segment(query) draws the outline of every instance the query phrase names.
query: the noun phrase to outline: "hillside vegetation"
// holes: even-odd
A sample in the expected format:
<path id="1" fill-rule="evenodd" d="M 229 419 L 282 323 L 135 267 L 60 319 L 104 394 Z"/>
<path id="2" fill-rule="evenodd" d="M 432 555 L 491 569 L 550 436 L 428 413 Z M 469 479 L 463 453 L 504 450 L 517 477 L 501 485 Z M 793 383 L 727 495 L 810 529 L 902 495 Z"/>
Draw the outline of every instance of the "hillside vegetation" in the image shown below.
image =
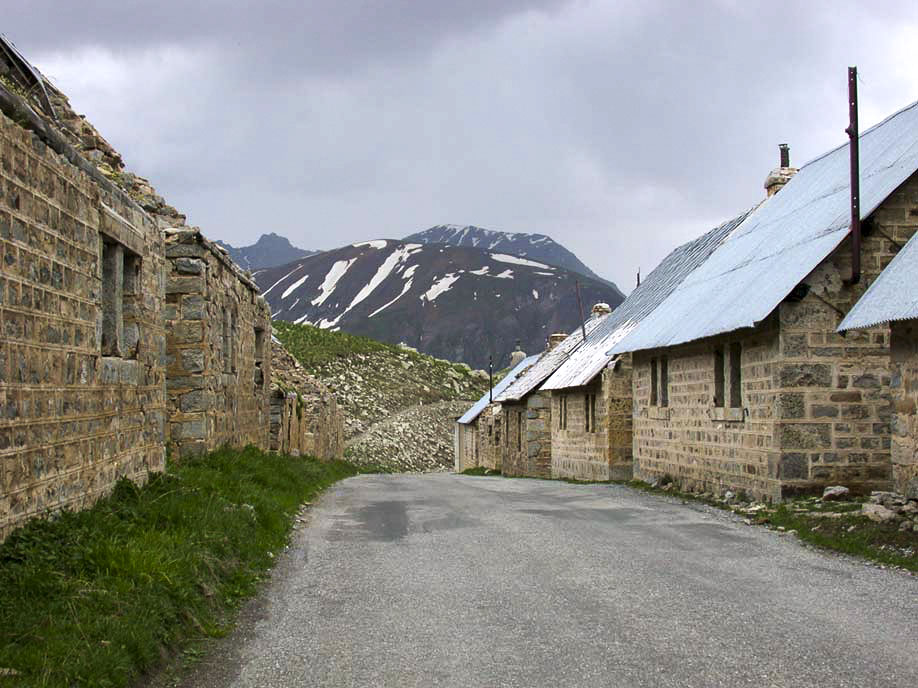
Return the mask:
<path id="1" fill-rule="evenodd" d="M 345 413 L 345 435 L 348 441 L 347 459 L 361 463 L 377 464 L 400 470 L 433 470 L 451 467 L 454 419 L 488 390 L 488 379 L 486 373 L 471 370 L 467 365 L 434 358 L 412 350 L 345 333 L 274 321 L 275 335 L 307 371 L 331 389 Z"/>
<path id="2" fill-rule="evenodd" d="M 336 481 L 362 471 L 349 463 L 277 455 L 250 448 L 243 450 L 222 450 L 196 459 L 170 463 L 167 473 L 155 475 L 141 488 L 124 479 L 112 494 L 87 510 L 32 521 L 13 533 L 0 548 L 0 686 L 134 686 L 140 674 L 157 668 L 169 653 L 209 636 L 221 636 L 230 629 L 236 606 L 254 593 L 258 582 L 285 544 L 300 505 Z"/>

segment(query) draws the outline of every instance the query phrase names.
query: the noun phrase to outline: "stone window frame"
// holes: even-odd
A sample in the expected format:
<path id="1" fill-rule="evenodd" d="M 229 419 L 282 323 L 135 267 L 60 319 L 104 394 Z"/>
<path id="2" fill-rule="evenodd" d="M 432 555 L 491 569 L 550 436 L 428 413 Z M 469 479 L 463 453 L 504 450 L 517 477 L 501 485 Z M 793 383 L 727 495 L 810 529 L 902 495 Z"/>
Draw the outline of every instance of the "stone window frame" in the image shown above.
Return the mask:
<path id="1" fill-rule="evenodd" d="M 663 355 L 658 358 L 656 357 L 652 358 L 650 363 L 651 371 L 651 389 L 650 406 L 654 407 L 665 408 L 669 408 L 669 385 L 668 362 L 668 356 Z"/>
<path id="2" fill-rule="evenodd" d="M 257 389 L 265 386 L 265 380 L 263 365 L 265 356 L 266 340 L 266 330 L 262 327 L 255 325 L 254 330 L 254 384 Z"/>
<path id="3" fill-rule="evenodd" d="M 713 399 L 714 406 L 711 410 L 710 415 L 713 420 L 735 422 L 743 422 L 745 418 L 745 411 L 742 394 L 742 343 L 738 341 L 733 341 L 715 349 L 712 356 L 714 375 L 715 392 Z"/>
<path id="4" fill-rule="evenodd" d="M 137 359 L 140 335 L 137 311 L 142 281 L 142 257 L 109 235 L 100 233 L 100 274 L 102 283 L 101 296 L 101 323 L 100 352 L 102 356 L 127 359 Z"/>
<path id="5" fill-rule="evenodd" d="M 588 393 L 584 395 L 585 428 L 585 432 L 590 433 L 596 433 L 596 393 Z"/>

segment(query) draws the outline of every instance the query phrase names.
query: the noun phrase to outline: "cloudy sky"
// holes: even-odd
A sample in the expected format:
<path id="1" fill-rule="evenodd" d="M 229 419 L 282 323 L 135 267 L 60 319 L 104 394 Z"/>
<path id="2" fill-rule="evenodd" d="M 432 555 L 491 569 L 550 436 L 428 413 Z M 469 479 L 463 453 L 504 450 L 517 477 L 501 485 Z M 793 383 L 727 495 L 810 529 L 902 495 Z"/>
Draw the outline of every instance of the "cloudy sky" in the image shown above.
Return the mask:
<path id="1" fill-rule="evenodd" d="M 505 231 L 546 233 L 567 246 L 593 268 L 630 291 L 639 265 L 646 274 L 672 247 L 739 213 L 762 198 L 764 177 L 777 164 L 779 142 L 791 144 L 792 163 L 799 164 L 846 140 L 846 66 L 859 65 L 862 128 L 918 98 L 918 2 L 760 1 L 745 0 L 632 2 L 605 0 L 364 0 L 237 1 L 31 0 L 17 13 L 4 13 L 2 30 L 34 64 L 56 83 L 124 156 L 129 169 L 149 178 L 163 196 L 210 236 L 238 245 L 252 243 L 261 233 L 276 231 L 304 248 L 324 249 L 376 237 L 395 238 L 440 223 L 472 224 Z"/>

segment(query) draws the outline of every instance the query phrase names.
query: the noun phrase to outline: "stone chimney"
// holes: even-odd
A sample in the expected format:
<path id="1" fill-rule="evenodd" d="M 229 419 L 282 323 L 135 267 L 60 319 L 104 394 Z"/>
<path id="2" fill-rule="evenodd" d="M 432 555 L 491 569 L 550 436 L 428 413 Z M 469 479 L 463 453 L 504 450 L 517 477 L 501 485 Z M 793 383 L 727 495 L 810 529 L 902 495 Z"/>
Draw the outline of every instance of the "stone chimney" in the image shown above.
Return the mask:
<path id="1" fill-rule="evenodd" d="M 516 342 L 516 348 L 511 354 L 511 368 L 515 367 L 522 361 L 526 358 L 526 354 L 521 350 L 519 338 Z"/>
<path id="2" fill-rule="evenodd" d="M 549 336 L 548 340 L 547 351 L 551 351 L 567 338 L 567 334 L 563 333 L 554 333 Z"/>
<path id="3" fill-rule="evenodd" d="M 591 316 L 594 318 L 598 318 L 604 315 L 611 313 L 611 308 L 608 303 L 600 302 L 594 305 L 591 310 Z"/>
<path id="4" fill-rule="evenodd" d="M 768 199 L 775 194 L 797 173 L 798 169 L 790 166 L 789 155 L 789 146 L 786 144 L 780 144 L 779 148 L 780 152 L 780 166 L 770 172 L 765 181 L 764 185 Z"/>

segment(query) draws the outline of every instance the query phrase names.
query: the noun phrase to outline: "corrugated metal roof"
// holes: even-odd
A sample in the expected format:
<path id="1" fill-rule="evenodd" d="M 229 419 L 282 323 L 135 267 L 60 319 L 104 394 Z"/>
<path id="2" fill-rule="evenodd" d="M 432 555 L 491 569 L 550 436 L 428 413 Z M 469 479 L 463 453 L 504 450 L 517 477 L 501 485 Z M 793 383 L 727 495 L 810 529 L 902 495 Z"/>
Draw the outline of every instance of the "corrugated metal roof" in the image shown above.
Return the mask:
<path id="1" fill-rule="evenodd" d="M 748 211 L 736 218 L 673 250 L 598 327 L 589 333 L 585 344 L 574 351 L 571 355 L 548 379 L 542 386 L 543 390 L 562 389 L 587 385 L 614 357 L 605 353 L 629 333 L 667 297 L 671 294 L 690 272 L 708 258 L 725 237 L 747 217 Z"/>
<path id="2" fill-rule="evenodd" d="M 763 203 L 734 230 L 704 263 L 687 276 L 671 295 L 622 340 L 609 349 L 610 354 L 670 346 L 755 325 L 765 319 L 784 298 L 847 237 L 850 222 L 848 144 L 844 145 L 806 164 L 780 192 Z M 861 217 L 866 217 L 918 168 L 918 103 L 913 104 L 860 135 L 861 187 Z"/>
<path id="3" fill-rule="evenodd" d="M 837 331 L 841 332 L 852 329 L 869 327 L 889 321 L 918 318 L 918 233 L 908 241 L 842 321 Z"/>
<path id="4" fill-rule="evenodd" d="M 557 369 L 583 341 L 582 329 L 578 327 L 575 332 L 569 335 L 553 349 L 542 353 L 536 363 L 526 371 L 498 397 L 494 397 L 496 401 L 518 401 L 538 387 L 543 382 Z M 589 338 L 590 333 L 610 316 L 605 315 L 598 318 L 591 318 L 583 324 Z"/>
<path id="5" fill-rule="evenodd" d="M 499 393 L 508 387 L 523 371 L 536 362 L 539 357 L 537 354 L 526 358 L 509 371 L 506 376 L 499 381 L 489 393 L 487 393 L 471 407 L 466 412 L 457 422 L 463 424 L 468 424 L 474 422 L 484 409 L 489 405 L 491 396 L 496 399 Z"/>

